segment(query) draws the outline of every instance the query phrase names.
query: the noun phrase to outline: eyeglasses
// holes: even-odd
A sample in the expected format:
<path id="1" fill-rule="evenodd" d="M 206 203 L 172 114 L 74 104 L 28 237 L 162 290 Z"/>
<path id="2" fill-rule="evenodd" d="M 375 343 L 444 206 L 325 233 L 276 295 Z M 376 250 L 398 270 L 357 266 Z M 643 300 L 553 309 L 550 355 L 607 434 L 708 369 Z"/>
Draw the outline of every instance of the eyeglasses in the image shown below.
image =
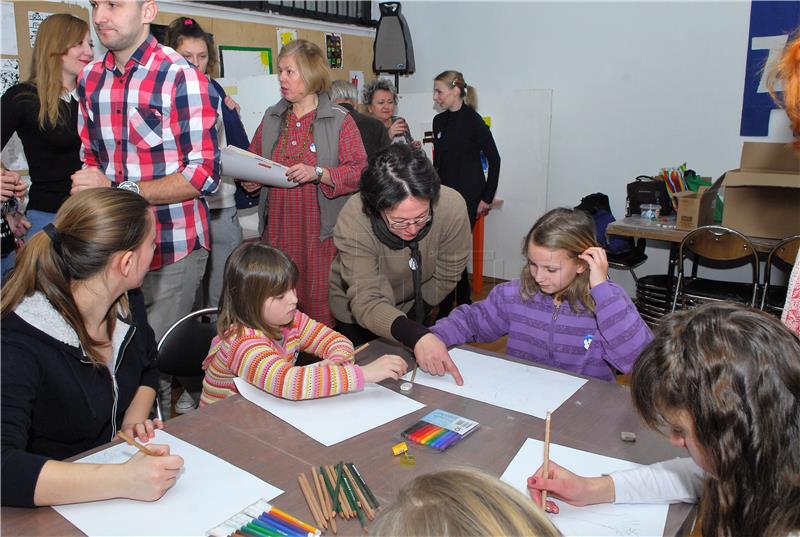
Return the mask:
<path id="1" fill-rule="evenodd" d="M 401 230 L 406 229 L 412 226 L 421 227 L 428 223 L 431 219 L 433 215 L 429 212 L 425 215 L 412 220 L 406 220 L 398 222 L 390 221 L 386 215 L 385 217 L 387 222 L 388 228 L 396 230 Z"/>

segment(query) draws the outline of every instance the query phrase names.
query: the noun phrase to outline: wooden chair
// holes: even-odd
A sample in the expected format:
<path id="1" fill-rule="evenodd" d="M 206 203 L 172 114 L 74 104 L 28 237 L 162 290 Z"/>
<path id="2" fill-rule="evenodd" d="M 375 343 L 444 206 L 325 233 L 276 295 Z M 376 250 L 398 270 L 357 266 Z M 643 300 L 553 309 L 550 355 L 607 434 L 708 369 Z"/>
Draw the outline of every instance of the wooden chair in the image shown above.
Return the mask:
<path id="1" fill-rule="evenodd" d="M 680 298 L 682 308 L 691 307 L 701 302 L 727 300 L 755 305 L 759 287 L 759 260 L 757 252 L 749 239 L 738 231 L 722 226 L 711 225 L 698 228 L 688 233 L 680 243 L 677 260 L 678 274 L 672 306 L 672 311 L 676 310 Z M 716 268 L 733 268 L 749 263 L 752 268 L 752 282 L 744 283 L 694 277 L 686 277 L 684 273 L 684 261 L 691 254 L 695 263 Z"/>
<path id="2" fill-rule="evenodd" d="M 800 249 L 800 235 L 796 235 L 782 240 L 769 252 L 766 262 L 763 289 L 760 306 L 761 310 L 780 315 L 782 313 L 787 291 L 787 286 L 778 286 L 770 284 L 772 266 L 775 266 L 788 275 L 791 272 Z"/>
<path id="3" fill-rule="evenodd" d="M 212 339 L 216 334 L 216 324 L 215 319 L 219 311 L 216 307 L 200 309 L 190 313 L 173 324 L 159 341 L 158 346 L 157 364 L 161 373 L 178 377 L 191 378 L 201 378 L 204 374 L 202 363 L 208 354 Z M 156 417 L 162 420 L 163 412 L 160 403 L 160 398 L 156 397 Z M 213 317 L 212 321 L 203 318 Z"/>

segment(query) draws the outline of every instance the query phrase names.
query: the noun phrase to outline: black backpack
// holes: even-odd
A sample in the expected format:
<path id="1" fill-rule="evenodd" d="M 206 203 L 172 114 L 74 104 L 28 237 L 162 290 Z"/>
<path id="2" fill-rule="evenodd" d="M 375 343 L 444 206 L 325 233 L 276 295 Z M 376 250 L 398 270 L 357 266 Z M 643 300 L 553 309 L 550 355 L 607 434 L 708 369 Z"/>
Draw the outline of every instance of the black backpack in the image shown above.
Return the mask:
<path id="1" fill-rule="evenodd" d="M 667 190 L 666 184 L 663 180 L 644 175 L 640 175 L 632 182 L 627 184 L 626 212 L 626 216 L 638 215 L 641 213 L 640 206 L 643 204 L 657 204 L 661 206 L 660 213 L 663 216 L 668 216 L 674 213 L 673 209 L 671 199 Z"/>

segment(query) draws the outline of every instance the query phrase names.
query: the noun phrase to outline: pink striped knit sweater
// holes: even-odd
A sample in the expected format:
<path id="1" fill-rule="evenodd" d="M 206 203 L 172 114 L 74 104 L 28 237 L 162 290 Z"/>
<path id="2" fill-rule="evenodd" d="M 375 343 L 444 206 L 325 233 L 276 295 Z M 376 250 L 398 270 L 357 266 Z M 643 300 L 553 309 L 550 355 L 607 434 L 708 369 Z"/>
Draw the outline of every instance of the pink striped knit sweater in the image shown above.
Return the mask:
<path id="1" fill-rule="evenodd" d="M 200 406 L 204 406 L 238 393 L 233 380 L 238 376 L 251 384 L 276 396 L 291 400 L 311 399 L 364 389 L 364 379 L 362 369 L 353 363 L 353 346 L 349 340 L 337 332 L 297 311 L 295 318 L 290 326 L 282 328 L 283 339 L 280 343 L 259 330 L 245 327 L 240 335 L 232 334 L 225 338 L 215 337 L 202 367 L 206 370 Z M 333 362 L 331 365 L 299 367 L 293 365 L 300 350 Z"/>

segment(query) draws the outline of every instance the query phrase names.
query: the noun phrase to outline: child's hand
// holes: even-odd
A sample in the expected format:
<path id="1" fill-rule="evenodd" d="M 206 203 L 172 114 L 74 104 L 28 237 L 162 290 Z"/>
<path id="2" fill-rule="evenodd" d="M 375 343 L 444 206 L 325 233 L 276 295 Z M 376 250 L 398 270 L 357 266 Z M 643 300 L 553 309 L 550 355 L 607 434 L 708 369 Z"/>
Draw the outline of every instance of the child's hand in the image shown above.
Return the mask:
<path id="1" fill-rule="evenodd" d="M 389 378 L 397 380 L 405 374 L 407 370 L 407 365 L 405 360 L 399 356 L 395 355 L 384 355 L 367 365 L 362 366 L 365 382 L 376 383 Z"/>
<path id="2" fill-rule="evenodd" d="M 605 250 L 599 247 L 590 247 L 577 257 L 586 262 L 590 270 L 589 279 L 590 287 L 592 288 L 606 281 L 608 276 L 608 262 Z"/>
<path id="3" fill-rule="evenodd" d="M 2 169 L 0 172 L 0 201 L 4 202 L 13 197 L 21 198 L 27 190 L 27 184 L 21 178 L 18 172 Z"/>
<path id="4" fill-rule="evenodd" d="M 141 423 L 123 423 L 122 428 L 121 426 L 122 431 L 132 438 L 136 438 L 142 442 L 148 442 L 154 438 L 155 434 L 155 430 L 164 428 L 163 422 L 158 419 L 152 420 L 148 419 Z"/>
<path id="5" fill-rule="evenodd" d="M 534 475 L 530 476 L 527 481 L 528 491 L 532 499 L 537 505 L 541 505 L 541 490 L 547 490 L 549 495 L 562 500 L 572 505 L 579 506 L 613 502 L 615 498 L 614 484 L 612 478 L 608 476 L 590 478 L 579 476 L 549 460 L 547 479 L 543 474 L 543 467 L 539 467 Z M 558 505 L 548 501 L 545 510 L 552 513 L 559 513 Z"/>
<path id="6" fill-rule="evenodd" d="M 123 473 L 122 480 L 122 488 L 120 496 L 132 499 L 146 501 L 155 501 L 162 497 L 168 489 L 176 483 L 177 476 L 184 464 L 184 460 L 179 455 L 170 455 L 169 445 L 147 445 L 148 449 L 154 452 L 159 456 L 150 456 L 140 452 L 131 457 L 127 462 L 119 466 Z"/>

